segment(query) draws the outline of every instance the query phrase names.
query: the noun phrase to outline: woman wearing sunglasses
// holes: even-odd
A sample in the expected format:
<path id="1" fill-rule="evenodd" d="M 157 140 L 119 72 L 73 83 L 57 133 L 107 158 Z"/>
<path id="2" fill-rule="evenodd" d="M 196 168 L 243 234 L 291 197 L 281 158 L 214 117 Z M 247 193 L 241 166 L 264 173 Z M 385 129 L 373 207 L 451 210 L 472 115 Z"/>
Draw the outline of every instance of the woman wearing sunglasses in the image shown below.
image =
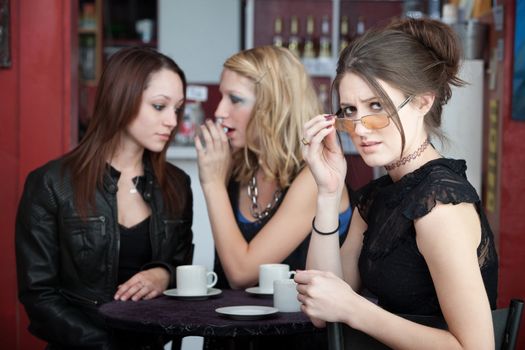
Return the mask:
<path id="1" fill-rule="evenodd" d="M 460 60 L 458 45 L 454 34 L 448 26 L 436 21 L 407 19 L 393 23 L 382 30 L 370 31 L 352 43 L 340 56 L 334 87 L 338 93 L 340 109 L 336 116 L 320 115 L 305 124 L 303 136 L 303 155 L 318 185 L 317 207 L 307 261 L 307 270 L 296 275 L 302 309 L 316 325 L 323 326 L 325 322 L 343 322 L 392 348 L 401 349 L 494 349 L 491 310 L 496 307 L 497 275 L 497 257 L 492 234 L 477 194 L 466 178 L 464 161 L 443 158 L 429 140 L 441 139 L 440 127 L 442 107 L 451 96 L 451 85 L 459 86 L 465 83 L 457 77 Z M 349 133 L 357 150 L 368 165 L 384 167 L 388 174 L 373 181 L 359 190 L 352 199 L 356 206 L 346 240 L 340 250 L 337 241 L 339 199 L 343 192 L 346 164 L 337 139 L 336 130 Z M 448 331 L 420 325 L 395 314 L 442 315 L 448 326 Z"/>

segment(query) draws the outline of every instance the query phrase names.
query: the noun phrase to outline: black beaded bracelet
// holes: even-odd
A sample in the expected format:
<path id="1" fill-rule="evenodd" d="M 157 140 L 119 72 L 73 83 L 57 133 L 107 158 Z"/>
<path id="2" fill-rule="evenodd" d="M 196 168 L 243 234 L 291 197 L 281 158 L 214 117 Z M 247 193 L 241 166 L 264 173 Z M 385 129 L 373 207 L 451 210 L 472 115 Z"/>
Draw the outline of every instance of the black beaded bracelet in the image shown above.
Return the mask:
<path id="1" fill-rule="evenodd" d="M 315 216 L 312 221 L 312 225 L 313 231 L 314 231 L 319 234 L 324 235 L 330 235 L 334 234 L 339 231 L 340 225 L 340 221 L 338 221 L 338 225 L 336 229 L 334 231 L 328 232 L 322 232 L 318 230 L 315 226 Z"/>

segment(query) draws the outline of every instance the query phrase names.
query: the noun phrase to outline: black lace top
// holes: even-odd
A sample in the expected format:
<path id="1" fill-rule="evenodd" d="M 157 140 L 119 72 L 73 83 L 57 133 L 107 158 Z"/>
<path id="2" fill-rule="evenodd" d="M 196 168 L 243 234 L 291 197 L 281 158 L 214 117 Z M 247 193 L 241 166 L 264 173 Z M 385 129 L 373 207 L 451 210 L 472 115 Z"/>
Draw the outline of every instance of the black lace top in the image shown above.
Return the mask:
<path id="1" fill-rule="evenodd" d="M 423 217 L 432 210 L 437 201 L 446 204 L 473 203 L 479 215 L 482 229 L 481 241 L 477 250 L 480 269 L 492 309 L 496 307 L 498 262 L 493 236 L 476 191 L 470 184 L 465 175 L 466 167 L 465 160 L 442 159 L 432 160 L 413 172 L 406 175 L 394 183 L 388 175 L 375 180 L 361 189 L 353 197 L 360 213 L 368 226 L 364 234 L 362 251 L 359 260 L 359 270 L 363 286 L 377 298 L 379 305 L 391 312 L 408 314 L 433 315 L 441 313 L 433 282 L 424 258 L 419 251 L 416 242 L 416 235 L 413 220 Z"/>

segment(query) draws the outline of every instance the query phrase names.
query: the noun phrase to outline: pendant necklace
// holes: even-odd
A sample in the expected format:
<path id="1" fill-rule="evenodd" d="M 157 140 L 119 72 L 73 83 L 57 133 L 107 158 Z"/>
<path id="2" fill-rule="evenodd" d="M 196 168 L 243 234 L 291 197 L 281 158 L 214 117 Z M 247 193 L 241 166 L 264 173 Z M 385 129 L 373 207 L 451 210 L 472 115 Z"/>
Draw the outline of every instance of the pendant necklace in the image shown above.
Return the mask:
<path id="1" fill-rule="evenodd" d="M 129 191 L 130 194 L 136 194 L 138 192 L 137 187 L 140 178 L 141 177 L 137 176 L 134 181 L 132 178 L 132 186 Z"/>

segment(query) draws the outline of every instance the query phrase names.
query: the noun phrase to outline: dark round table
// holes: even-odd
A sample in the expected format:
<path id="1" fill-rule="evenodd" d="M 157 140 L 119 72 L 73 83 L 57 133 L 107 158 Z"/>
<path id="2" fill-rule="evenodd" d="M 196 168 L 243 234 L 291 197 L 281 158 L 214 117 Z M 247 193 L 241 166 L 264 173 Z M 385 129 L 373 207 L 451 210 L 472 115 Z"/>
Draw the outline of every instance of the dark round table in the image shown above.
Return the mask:
<path id="1" fill-rule="evenodd" d="M 286 313 L 279 312 L 268 318 L 252 320 L 236 320 L 225 317 L 216 312 L 216 308 L 229 306 L 250 305 L 272 306 L 273 302 L 271 298 L 256 297 L 243 291 L 235 290 L 223 290 L 221 294 L 205 300 L 179 300 L 172 297 L 162 296 L 148 301 L 115 301 L 102 305 L 99 309 L 109 327 L 114 329 L 138 332 L 183 336 L 226 337 L 240 337 L 247 336 L 251 337 L 264 336 L 287 335 L 323 332 L 317 329 L 302 312 Z"/>

